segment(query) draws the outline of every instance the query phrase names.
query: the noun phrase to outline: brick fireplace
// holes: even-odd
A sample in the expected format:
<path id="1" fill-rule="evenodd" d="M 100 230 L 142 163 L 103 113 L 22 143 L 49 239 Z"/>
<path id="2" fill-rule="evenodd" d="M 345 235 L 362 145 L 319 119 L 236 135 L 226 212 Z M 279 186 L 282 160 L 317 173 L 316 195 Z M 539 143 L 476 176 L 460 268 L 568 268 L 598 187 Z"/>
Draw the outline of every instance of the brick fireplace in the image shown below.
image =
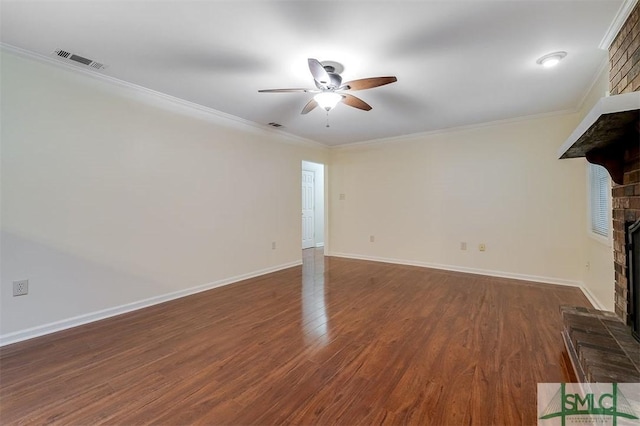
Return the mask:
<path id="1" fill-rule="evenodd" d="M 612 189 L 613 225 L 613 240 L 615 279 L 615 294 L 614 299 L 616 316 L 628 323 L 628 298 L 627 253 L 625 247 L 625 233 L 627 224 L 632 223 L 640 219 L 640 142 L 636 128 L 635 139 L 624 147 L 619 159 L 621 161 L 618 182 L 614 178 L 614 185 Z M 609 49 L 609 57 L 610 95 L 616 95 L 631 92 L 640 91 L 640 3 L 637 3 L 633 10 L 611 45 Z"/>
<path id="2" fill-rule="evenodd" d="M 628 232 L 640 218 L 640 3 L 636 3 L 622 27 L 609 47 L 609 96 L 600 99 L 560 149 L 560 158 L 571 158 L 584 157 L 591 163 L 601 165 L 607 169 L 613 182 L 612 193 L 613 244 L 615 280 L 614 289 L 614 312 L 601 311 L 593 309 L 566 307 L 561 308 L 564 326 L 562 333 L 569 360 L 579 382 L 640 382 L 640 339 L 634 340 L 632 329 L 638 338 L 640 325 L 636 320 L 640 314 L 639 289 L 637 285 L 638 274 L 637 234 Z M 627 244 L 633 234 L 634 244 Z M 633 262 L 632 275 L 629 267 Z"/>
<path id="3" fill-rule="evenodd" d="M 627 267 L 626 230 L 629 225 L 640 219 L 640 28 L 640 2 L 637 2 L 609 48 L 609 88 L 610 96 L 602 98 L 589 113 L 561 148 L 561 158 L 571 158 L 584 157 L 591 163 L 602 165 L 607 169 L 613 181 L 612 194 L 613 241 L 615 278 L 614 293 L 614 312 L 624 322 L 629 322 L 629 283 Z"/>

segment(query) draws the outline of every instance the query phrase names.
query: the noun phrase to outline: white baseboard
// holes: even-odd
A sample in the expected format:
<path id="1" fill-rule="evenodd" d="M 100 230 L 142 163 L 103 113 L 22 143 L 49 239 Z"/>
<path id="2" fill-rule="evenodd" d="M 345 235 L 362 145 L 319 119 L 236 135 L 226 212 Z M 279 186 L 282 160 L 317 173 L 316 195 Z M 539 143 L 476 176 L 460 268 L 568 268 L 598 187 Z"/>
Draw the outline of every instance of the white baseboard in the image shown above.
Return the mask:
<path id="1" fill-rule="evenodd" d="M 425 262 L 390 258 L 386 258 L 362 255 L 358 255 L 345 253 L 330 253 L 329 256 L 371 261 L 422 267 L 451 271 L 505 278 L 537 282 L 541 283 L 552 284 L 584 288 L 583 284 L 579 281 L 569 280 L 558 278 L 523 274 L 466 267 Z"/>
<path id="2" fill-rule="evenodd" d="M 284 264 L 228 278 L 186 289 L 99 311 L 70 318 L 15 332 L 0 335 L 0 347 L 100 320 L 115 316 L 208 290 L 300 265 L 303 261 L 299 260 Z M 576 287 L 580 288 L 584 295 L 596 309 L 608 310 L 581 282 L 556 278 L 464 267 L 398 259 L 341 253 L 330 253 L 328 256 L 422 267 L 481 275 Z"/>
<path id="3" fill-rule="evenodd" d="M 169 293 L 130 303 L 58 321 L 27 329 L 5 334 L 0 336 L 0 347 L 63 330 L 104 319 L 158 304 L 230 284 L 297 266 L 302 264 L 301 260 L 292 262 L 224 279 L 194 287 Z"/>

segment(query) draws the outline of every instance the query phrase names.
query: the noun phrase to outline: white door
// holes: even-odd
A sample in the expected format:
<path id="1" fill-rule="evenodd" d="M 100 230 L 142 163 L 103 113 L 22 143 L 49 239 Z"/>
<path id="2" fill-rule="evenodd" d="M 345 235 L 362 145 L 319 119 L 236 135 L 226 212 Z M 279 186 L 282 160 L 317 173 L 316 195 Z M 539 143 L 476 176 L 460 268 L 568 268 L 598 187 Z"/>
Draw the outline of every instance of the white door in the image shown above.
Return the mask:
<path id="1" fill-rule="evenodd" d="M 314 172 L 302 170 L 302 249 L 310 248 L 315 246 L 314 235 Z"/>

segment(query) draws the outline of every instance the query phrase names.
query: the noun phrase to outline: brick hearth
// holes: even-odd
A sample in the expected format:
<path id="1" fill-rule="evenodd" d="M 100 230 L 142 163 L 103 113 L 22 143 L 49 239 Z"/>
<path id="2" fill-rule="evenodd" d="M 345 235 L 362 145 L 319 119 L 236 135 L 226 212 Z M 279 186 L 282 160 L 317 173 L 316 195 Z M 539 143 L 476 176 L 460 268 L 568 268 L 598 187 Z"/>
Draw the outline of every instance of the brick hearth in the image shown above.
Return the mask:
<path id="1" fill-rule="evenodd" d="M 578 382 L 631 383 L 640 382 L 640 345 L 631 335 L 627 326 L 614 314 L 610 312 L 584 308 L 563 306 L 561 310 L 564 326 L 562 333 Z"/>

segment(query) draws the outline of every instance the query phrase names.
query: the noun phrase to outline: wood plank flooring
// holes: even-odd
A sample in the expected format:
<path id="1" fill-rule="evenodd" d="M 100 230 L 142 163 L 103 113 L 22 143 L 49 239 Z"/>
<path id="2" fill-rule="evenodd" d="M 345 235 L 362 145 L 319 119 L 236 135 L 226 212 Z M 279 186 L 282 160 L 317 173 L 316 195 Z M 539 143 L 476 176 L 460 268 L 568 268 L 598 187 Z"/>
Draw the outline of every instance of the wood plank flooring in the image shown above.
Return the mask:
<path id="1" fill-rule="evenodd" d="M 569 381 L 562 355 L 560 304 L 590 306 L 579 289 L 413 267 L 326 257 L 317 249 L 304 250 L 304 265 L 0 349 L 0 424 L 101 424 L 322 424 L 511 425 L 536 423 L 536 383 Z"/>

